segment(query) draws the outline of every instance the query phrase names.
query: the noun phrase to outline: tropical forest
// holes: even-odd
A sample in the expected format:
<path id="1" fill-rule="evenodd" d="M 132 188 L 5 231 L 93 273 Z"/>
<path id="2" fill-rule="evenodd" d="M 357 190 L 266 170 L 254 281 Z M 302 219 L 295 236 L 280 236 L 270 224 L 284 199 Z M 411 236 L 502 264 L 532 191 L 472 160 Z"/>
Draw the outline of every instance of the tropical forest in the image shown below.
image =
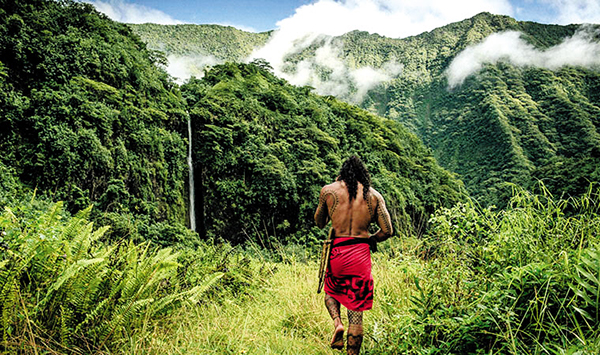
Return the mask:
<path id="1" fill-rule="evenodd" d="M 600 44 L 600 25 L 544 25 L 486 13 L 408 38 L 391 38 L 358 30 L 336 37 L 322 37 L 285 55 L 279 63 L 253 54 L 277 35 L 276 31 L 255 33 L 217 25 L 126 24 L 114 21 L 89 4 L 72 0 L 0 0 L 0 353 L 13 354 L 339 354 L 330 348 L 332 322 L 317 287 L 321 250 L 328 231 L 317 227 L 314 217 L 322 187 L 336 180 L 344 160 L 358 154 L 370 172 L 372 185 L 384 197 L 395 233 L 371 255 L 375 291 L 373 309 L 365 314 L 362 354 L 600 354 L 600 66 L 555 64 L 556 54 L 569 43 Z M 539 65 L 522 64 L 507 54 L 472 66 L 475 52 L 511 35 L 523 51 L 546 55 Z M 179 58 L 190 57 L 189 78 L 176 77 L 168 69 Z M 296 80 L 309 69 L 313 75 L 310 83 Z M 382 79 L 365 85 L 365 77 Z"/>

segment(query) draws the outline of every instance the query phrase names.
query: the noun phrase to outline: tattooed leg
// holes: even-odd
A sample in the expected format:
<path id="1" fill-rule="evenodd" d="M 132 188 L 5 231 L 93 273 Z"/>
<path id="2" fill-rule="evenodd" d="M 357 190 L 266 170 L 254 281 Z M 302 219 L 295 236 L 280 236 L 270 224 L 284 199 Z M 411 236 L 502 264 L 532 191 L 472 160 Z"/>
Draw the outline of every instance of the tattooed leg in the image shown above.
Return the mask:
<path id="1" fill-rule="evenodd" d="M 325 304 L 334 323 L 334 333 L 330 344 L 331 348 L 340 350 L 343 349 L 344 343 L 343 336 L 344 332 L 344 328 L 340 316 L 340 303 L 332 297 L 327 294 L 325 296 Z"/>
<path id="2" fill-rule="evenodd" d="M 348 310 L 348 316 L 349 326 L 347 338 L 347 355 L 358 355 L 362 344 L 363 336 L 363 327 L 362 323 L 363 313 L 362 311 L 357 312 L 355 311 Z"/>

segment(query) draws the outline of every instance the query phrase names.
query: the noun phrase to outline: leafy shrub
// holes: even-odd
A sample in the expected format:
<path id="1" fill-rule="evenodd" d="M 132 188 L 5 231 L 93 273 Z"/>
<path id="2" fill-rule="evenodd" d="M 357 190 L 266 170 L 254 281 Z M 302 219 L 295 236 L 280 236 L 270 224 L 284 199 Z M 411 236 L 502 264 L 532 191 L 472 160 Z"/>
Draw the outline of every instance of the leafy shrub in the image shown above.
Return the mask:
<path id="1" fill-rule="evenodd" d="M 119 243 L 109 244 L 100 241 L 109 227 L 95 228 L 89 220 L 91 207 L 71 217 L 63 211 L 63 203 L 56 203 L 49 208 L 31 212 L 31 207 L 6 208 L 0 219 L 2 235 L 0 242 L 0 307 L 3 347 L 11 352 L 23 346 L 51 349 L 67 347 L 80 351 L 100 351 L 116 349 L 133 333 L 145 329 L 144 324 L 156 321 L 184 302 L 194 304 L 202 301 L 215 288 L 223 287 L 238 294 L 259 282 L 247 260 L 229 250 L 225 252 L 205 246 L 193 250 L 187 247 L 176 253 L 170 248 L 157 249 L 146 242 L 139 244 L 123 240 Z M 200 251 L 204 257 L 196 257 Z"/>
<path id="2" fill-rule="evenodd" d="M 415 280 L 416 292 L 411 299 L 413 304 L 412 317 L 387 328 L 389 339 L 408 338 L 407 352 L 435 354 L 471 354 L 574 353 L 578 350 L 593 353 L 598 350 L 598 313 L 599 277 L 597 244 L 600 233 L 599 194 L 597 189 L 590 188 L 586 194 L 576 199 L 554 199 L 541 184 L 540 193 L 536 195 L 516 187 L 508 209 L 499 211 L 482 210 L 468 204 L 440 210 L 431 220 L 429 232 L 415 252 L 426 259 L 423 274 Z M 393 353 L 391 343 L 385 343 L 380 346 L 387 353 Z"/>

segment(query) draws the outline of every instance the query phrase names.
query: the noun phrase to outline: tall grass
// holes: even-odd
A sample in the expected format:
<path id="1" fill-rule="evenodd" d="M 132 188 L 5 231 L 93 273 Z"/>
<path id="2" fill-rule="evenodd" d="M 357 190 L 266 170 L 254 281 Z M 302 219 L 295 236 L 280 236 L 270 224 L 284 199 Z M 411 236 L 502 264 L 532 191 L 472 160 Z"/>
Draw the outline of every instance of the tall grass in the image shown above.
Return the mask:
<path id="1" fill-rule="evenodd" d="M 576 199 L 555 199 L 541 184 L 539 193 L 535 194 L 516 188 L 509 207 L 503 211 L 482 210 L 469 203 L 440 211 L 431 220 L 431 227 L 427 235 L 415 252 L 426 260 L 422 277 L 415 281 L 416 292 L 412 299 L 414 314 L 388 329 L 388 343 L 380 349 L 382 353 L 397 353 L 394 344 L 401 342 L 403 334 L 393 329 L 408 329 L 409 339 L 408 353 L 449 354 L 557 354 L 577 352 L 598 353 L 598 305 L 599 287 L 598 248 L 600 224 L 598 193 L 590 188 L 587 194 Z"/>
<path id="2" fill-rule="evenodd" d="M 185 306 L 169 320 L 169 326 L 156 328 L 152 337 L 142 341 L 134 339 L 124 351 L 129 353 L 144 354 L 182 353 L 191 354 L 340 354 L 328 347 L 333 325 L 325 307 L 323 294 L 316 294 L 318 265 L 315 259 L 303 259 L 304 252 L 296 248 L 289 248 L 286 261 L 272 262 L 277 256 L 254 259 L 252 263 L 255 268 L 262 267 L 271 271 L 262 281 L 264 286 L 239 297 L 219 295 L 217 300 L 210 297 L 200 305 L 191 307 Z M 399 317 L 409 316 L 410 296 L 414 276 L 421 263 L 416 257 L 390 258 L 391 246 L 386 253 L 373 256 L 373 273 L 376 280 L 376 293 L 374 310 L 365 313 L 366 338 L 363 345 L 364 353 L 378 354 L 378 344 L 386 341 L 384 329 L 398 321 Z M 400 240 L 392 241 L 395 248 L 399 248 Z M 341 315 L 347 325 L 347 318 L 345 310 Z"/>

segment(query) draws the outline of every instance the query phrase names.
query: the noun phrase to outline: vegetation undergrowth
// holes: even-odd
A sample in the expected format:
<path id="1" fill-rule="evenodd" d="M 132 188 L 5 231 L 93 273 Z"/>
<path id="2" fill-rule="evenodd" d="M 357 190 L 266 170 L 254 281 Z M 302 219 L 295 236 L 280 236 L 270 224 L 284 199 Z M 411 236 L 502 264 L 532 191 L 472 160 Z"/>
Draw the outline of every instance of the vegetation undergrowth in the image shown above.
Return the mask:
<path id="1" fill-rule="evenodd" d="M 110 226 L 96 227 L 89 220 L 92 206 L 72 216 L 64 210 L 62 202 L 50 203 L 31 194 L 29 200 L 21 199 L 19 203 L 5 204 L 6 194 L 0 192 L 3 210 L 0 216 L 0 294 L 1 350 L 10 353 L 117 353 L 132 339 L 145 338 L 152 335 L 151 330 L 163 327 L 185 305 L 192 307 L 202 304 L 207 296 L 217 299 L 232 295 L 240 296 L 259 285 L 268 270 L 250 265 L 250 259 L 228 244 L 215 245 L 202 243 L 194 248 L 183 245 L 165 248 L 149 242 L 135 243 L 131 241 L 109 242 L 101 240 Z"/>
<path id="2" fill-rule="evenodd" d="M 109 227 L 96 227 L 87 220 L 90 208 L 71 216 L 60 203 L 50 203 L 32 195 L 18 204 L 5 204 L 0 223 L 2 230 L 0 269 L 0 303 L 3 351 L 15 353 L 121 353 L 144 354 L 184 353 L 201 354 L 319 354 L 336 353 L 327 347 L 332 325 L 323 303 L 323 295 L 316 295 L 318 251 L 314 246 L 272 245 L 270 251 L 255 243 L 237 247 L 202 242 L 198 248 L 184 247 L 164 248 L 153 244 L 103 241 L 101 236 Z M 591 187 L 587 194 L 577 199 L 556 199 L 541 186 L 538 195 L 516 188 L 508 208 L 500 211 L 467 203 L 440 210 L 429 220 L 430 228 L 423 238 L 402 236 L 384 243 L 372 259 L 376 290 L 374 308 L 365 314 L 364 354 L 593 354 L 600 350 L 598 336 L 600 273 L 598 190 Z"/>
<path id="3" fill-rule="evenodd" d="M 365 314 L 364 354 L 596 354 L 600 348 L 598 340 L 599 271 L 598 238 L 599 222 L 597 189 L 577 199 L 555 199 L 541 185 L 539 195 L 515 188 L 510 206 L 507 210 L 482 209 L 471 203 L 440 210 L 431 220 L 432 227 L 425 238 L 403 237 L 390 240 L 373 257 L 373 273 L 375 280 L 375 300 L 373 309 Z M 134 353 L 173 353 L 177 352 L 227 354 L 335 354 L 327 347 L 332 325 L 323 303 L 323 296 L 315 294 L 318 261 L 299 248 L 287 246 L 281 256 L 263 257 L 257 251 L 250 251 L 254 262 L 276 266 L 262 288 L 256 289 L 244 298 L 229 297 L 219 302 L 208 302 L 192 309 L 182 309 L 172 323 L 178 326 L 159 330 L 149 346 L 127 348 Z"/>
<path id="4" fill-rule="evenodd" d="M 425 263 L 421 276 L 415 276 L 411 310 L 411 315 L 388 323 L 384 330 L 385 341 L 379 344 L 377 353 L 460 354 L 550 354 L 599 353 L 598 335 L 600 282 L 600 264 L 599 241 L 600 221 L 597 189 L 590 188 L 588 193 L 578 198 L 556 199 L 540 184 L 540 194 L 533 194 L 515 187 L 509 207 L 505 210 L 481 209 L 472 204 L 460 204 L 450 209 L 442 209 L 432 218 L 429 233 L 414 250 Z"/>

